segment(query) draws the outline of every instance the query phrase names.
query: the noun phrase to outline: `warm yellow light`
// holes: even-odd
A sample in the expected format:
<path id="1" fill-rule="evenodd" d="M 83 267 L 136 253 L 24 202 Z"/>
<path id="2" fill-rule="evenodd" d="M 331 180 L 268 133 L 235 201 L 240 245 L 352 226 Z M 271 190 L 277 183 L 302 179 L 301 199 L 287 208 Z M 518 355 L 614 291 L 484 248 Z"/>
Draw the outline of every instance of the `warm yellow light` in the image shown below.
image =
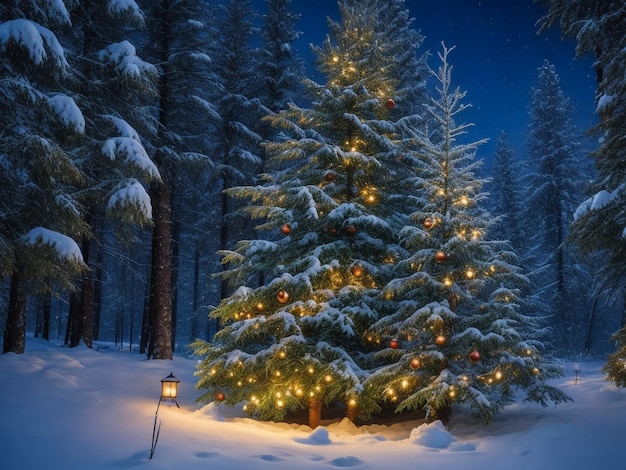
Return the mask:
<path id="1" fill-rule="evenodd" d="M 407 388 L 409 384 L 409 383 L 406 379 L 404 380 L 403 380 L 401 384 L 403 388 Z"/>
<path id="2" fill-rule="evenodd" d="M 283 407 L 284 404 L 282 400 L 278 400 L 276 403 L 279 408 L 282 407 Z"/>
<path id="3" fill-rule="evenodd" d="M 337 63 L 339 61 L 339 57 L 337 56 L 333 56 L 332 59 L 333 62 Z"/>
<path id="4" fill-rule="evenodd" d="M 276 371 L 275 375 L 278 377 L 282 376 L 281 375 L 281 372 L 280 371 Z"/>
<path id="5" fill-rule="evenodd" d="M 470 201 L 469 200 L 467 196 L 462 196 L 460 200 L 459 201 L 460 204 L 464 206 L 468 206 Z"/>
<path id="6" fill-rule="evenodd" d="M 453 282 L 451 278 L 447 277 L 443 280 L 444 285 L 448 286 L 448 287 L 452 286 Z"/>
<path id="7" fill-rule="evenodd" d="M 215 375 L 217 371 L 215 370 L 217 369 L 212 368 L 214 369 L 211 369 L 210 373 L 211 375 Z"/>
<path id="8" fill-rule="evenodd" d="M 172 372 L 169 375 L 161 380 L 162 387 L 161 388 L 161 399 L 166 399 L 171 400 L 176 402 L 178 385 L 180 380 L 175 377 Z"/>
<path id="9" fill-rule="evenodd" d="M 285 351 L 280 351 L 279 356 L 281 358 L 285 358 L 286 356 L 286 355 Z"/>
<path id="10" fill-rule="evenodd" d="M 472 269 L 468 269 L 466 272 L 466 276 L 468 279 L 472 279 L 474 276 L 474 271 Z"/>
<path id="11" fill-rule="evenodd" d="M 264 306 L 263 303 L 259 302 L 256 306 L 258 310 L 263 310 Z"/>
<path id="12" fill-rule="evenodd" d="M 240 381 L 238 381 L 237 385 L 240 386 L 242 386 L 242 382 Z"/>
<path id="13" fill-rule="evenodd" d="M 395 395 L 395 391 L 392 389 L 388 389 L 387 391 L 388 395 L 392 396 Z"/>
<path id="14" fill-rule="evenodd" d="M 313 367 L 309 367 L 308 370 L 309 373 L 312 374 L 314 373 L 314 369 Z"/>
<path id="15" fill-rule="evenodd" d="M 498 371 L 497 371 L 495 375 L 495 378 L 498 380 L 502 379 L 503 375 L 502 372 Z"/>
<path id="16" fill-rule="evenodd" d="M 351 147 L 350 151 L 352 152 L 356 152 L 356 147 L 352 146 L 354 147 Z"/>
<path id="17" fill-rule="evenodd" d="M 299 388 L 296 391 L 296 395 L 299 396 L 299 397 L 303 395 L 303 390 Z"/>
<path id="18" fill-rule="evenodd" d="M 437 191 L 437 195 L 441 197 L 445 196 L 445 191 L 441 188 Z"/>
<path id="19" fill-rule="evenodd" d="M 449 393 L 450 397 L 454 397 L 456 394 L 455 389 L 453 388 L 451 388 Z"/>
<path id="20" fill-rule="evenodd" d="M 282 397 L 282 393 L 280 392 L 276 392 L 276 396 L 277 398 L 281 398 Z"/>
<path id="21" fill-rule="evenodd" d="M 354 407 L 358 404 L 357 403 L 355 399 L 350 399 L 348 403 L 348 404 L 350 407 Z"/>
<path id="22" fill-rule="evenodd" d="M 325 381 L 327 382 L 331 382 L 332 380 L 332 376 L 330 375 L 326 375 L 324 378 Z"/>

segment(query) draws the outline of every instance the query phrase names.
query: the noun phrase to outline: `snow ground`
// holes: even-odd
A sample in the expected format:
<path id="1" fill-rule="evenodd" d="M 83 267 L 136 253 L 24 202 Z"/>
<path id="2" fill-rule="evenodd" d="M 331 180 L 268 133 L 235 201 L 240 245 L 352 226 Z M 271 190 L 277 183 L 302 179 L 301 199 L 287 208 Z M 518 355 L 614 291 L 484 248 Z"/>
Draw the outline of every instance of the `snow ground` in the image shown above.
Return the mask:
<path id="1" fill-rule="evenodd" d="M 623 448 L 626 431 L 626 389 L 619 389 L 603 379 L 600 361 L 562 363 L 566 375 L 554 383 L 573 398 L 575 402 L 544 408 L 535 404 L 517 403 L 509 406 L 488 427 L 475 423 L 466 411 L 456 410 L 448 430 L 437 422 L 427 426 L 420 420 L 406 420 L 390 425 L 355 426 L 348 421 L 328 422 L 314 431 L 303 425 L 261 422 L 247 418 L 241 411 L 213 403 L 203 406 L 196 404 L 195 360 L 176 356 L 173 361 L 150 361 L 138 353 L 121 352 L 102 344 L 98 351 L 82 347 L 70 349 L 29 336 L 25 355 L 7 354 L 0 356 L 0 455 L 4 469 L 119 469 L 136 468 L 190 470 L 199 469 L 275 470 L 340 469 L 383 469 L 387 468 L 513 470 L 619 468 L 623 464 Z M 153 459 L 149 460 L 153 424 L 160 391 L 160 380 L 171 372 L 180 379 L 179 398 L 180 409 L 169 403 L 162 403 L 158 414 L 161 430 Z"/>

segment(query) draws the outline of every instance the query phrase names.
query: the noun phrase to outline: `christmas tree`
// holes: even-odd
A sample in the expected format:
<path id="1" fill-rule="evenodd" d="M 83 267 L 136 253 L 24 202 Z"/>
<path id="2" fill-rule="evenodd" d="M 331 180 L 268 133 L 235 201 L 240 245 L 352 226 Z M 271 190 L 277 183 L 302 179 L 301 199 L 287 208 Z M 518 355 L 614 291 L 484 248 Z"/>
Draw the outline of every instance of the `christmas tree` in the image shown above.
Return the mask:
<path id="1" fill-rule="evenodd" d="M 362 383 L 367 376 L 368 354 L 377 345 L 367 342 L 365 332 L 378 319 L 382 287 L 390 281 L 395 260 L 406 255 L 396 243 L 398 230 L 406 222 L 399 213 L 395 181 L 410 168 L 398 156 L 396 126 L 387 118 L 394 105 L 395 80 L 384 72 L 393 59 L 384 36 L 377 32 L 376 14 L 340 1 L 343 27 L 331 27 L 333 34 L 317 51 L 319 68 L 328 77 L 326 86 L 308 82 L 312 109 L 291 108 L 267 119 L 283 132 L 278 142 L 267 144 L 268 159 L 262 185 L 229 189 L 229 195 L 248 200 L 247 213 L 258 222 L 259 239 L 240 241 L 235 250 L 222 252 L 227 268 L 222 275 L 241 287 L 211 313 L 225 326 L 210 343 L 199 341 L 193 345 L 196 353 L 204 357 L 199 366 L 199 388 L 207 390 L 200 400 L 223 400 L 228 406 L 245 402 L 246 410 L 264 419 L 281 420 L 290 412 L 308 408 L 311 428 L 320 423 L 322 406 L 344 406 L 349 417 L 368 417 L 380 407 L 364 393 Z"/>
<path id="2" fill-rule="evenodd" d="M 410 223 L 400 231 L 401 244 L 411 255 L 395 264 L 395 278 L 383 289 L 383 296 L 395 305 L 394 312 L 378 320 L 370 329 L 371 337 L 388 346 L 374 355 L 382 365 L 367 378 L 365 385 L 369 395 L 394 404 L 398 413 L 407 410 L 425 410 L 428 420 L 447 420 L 453 403 L 468 404 L 485 422 L 514 398 L 516 388 L 526 390 L 528 399 L 545 404 L 549 400 L 557 403 L 570 399 L 544 380 L 560 374 L 559 368 L 541 357 L 542 344 L 536 334 L 540 329 L 539 320 L 524 313 L 522 294 L 526 280 L 515 264 L 516 258 L 503 242 L 487 240 L 491 218 L 481 207 L 483 181 L 474 176 L 479 165 L 474 156 L 482 141 L 463 143 L 458 142 L 469 125 L 455 123 L 454 119 L 468 106 L 462 103 L 465 93 L 451 87 L 451 67 L 447 58 L 452 50 L 443 46 L 439 70 L 431 72 L 437 83 L 438 95 L 428 107 L 433 123 L 431 127 L 405 133 L 414 137 L 404 140 L 403 145 L 414 148 L 413 156 L 423 163 L 423 171 L 411 181 L 414 186 L 414 210 L 409 217 Z"/>

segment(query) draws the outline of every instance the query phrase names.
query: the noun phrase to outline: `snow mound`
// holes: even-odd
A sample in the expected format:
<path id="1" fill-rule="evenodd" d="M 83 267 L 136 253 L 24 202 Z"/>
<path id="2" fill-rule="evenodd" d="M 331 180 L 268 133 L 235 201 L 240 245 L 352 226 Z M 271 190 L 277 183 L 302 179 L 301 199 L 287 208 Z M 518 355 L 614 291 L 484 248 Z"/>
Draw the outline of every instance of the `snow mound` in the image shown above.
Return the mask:
<path id="1" fill-rule="evenodd" d="M 224 422 L 225 420 L 220 411 L 217 404 L 215 402 L 211 402 L 193 413 L 194 416 L 196 416 L 210 419 L 211 420 L 219 422 Z"/>
<path id="2" fill-rule="evenodd" d="M 425 423 L 412 430 L 409 438 L 413 444 L 417 444 L 426 447 L 438 449 L 447 449 L 455 440 L 448 432 L 440 420 L 439 420 L 429 424 Z"/>
<path id="3" fill-rule="evenodd" d="M 308 437 L 304 438 L 295 438 L 294 440 L 302 444 L 315 445 L 327 445 L 333 443 L 330 439 L 329 434 L 327 428 L 319 427 L 311 433 Z"/>

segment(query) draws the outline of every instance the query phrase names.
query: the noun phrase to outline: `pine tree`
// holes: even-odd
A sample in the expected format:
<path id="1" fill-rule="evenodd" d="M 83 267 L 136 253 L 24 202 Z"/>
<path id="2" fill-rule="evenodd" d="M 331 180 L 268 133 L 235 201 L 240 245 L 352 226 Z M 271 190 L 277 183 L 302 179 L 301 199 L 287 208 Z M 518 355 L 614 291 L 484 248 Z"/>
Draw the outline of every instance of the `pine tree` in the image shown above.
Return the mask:
<path id="1" fill-rule="evenodd" d="M 520 194 L 522 173 L 520 164 L 516 161 L 513 149 L 508 145 L 506 135 L 503 131 L 497 140 L 494 156 L 494 161 L 490 194 L 491 194 L 490 203 L 495 220 L 493 227 L 490 231 L 490 237 L 494 239 L 509 240 L 514 250 L 519 253 L 524 244 L 524 232 L 521 219 L 523 190 Z"/>
<path id="2" fill-rule="evenodd" d="M 102 2 L 86 1 L 80 3 L 71 11 L 72 29 L 65 36 L 71 55 L 69 59 L 74 73 L 74 79 L 69 86 L 85 116 L 86 128 L 84 137 L 73 151 L 78 165 L 86 179 L 88 188 L 81 192 L 79 199 L 84 209 L 85 221 L 91 228 L 91 235 L 80 240 L 85 261 L 91 269 L 81 281 L 79 290 L 71 295 L 67 339 L 70 346 L 78 346 L 81 341 L 91 348 L 97 315 L 95 309 L 101 283 L 97 282 L 96 274 L 101 271 L 98 261 L 102 259 L 102 242 L 107 223 L 114 220 L 122 238 L 129 233 L 120 229 L 128 224 L 149 225 L 151 218 L 151 204 L 144 185 L 160 177 L 158 170 L 143 145 L 154 123 L 140 110 L 149 103 L 155 92 L 156 68 L 137 56 L 136 48 L 128 39 L 136 29 L 144 26 L 145 16 L 135 3 L 123 8 L 110 0 L 103 9 Z"/>
<path id="3" fill-rule="evenodd" d="M 596 129 L 601 137 L 598 150 L 593 153 L 597 174 L 589 190 L 592 196 L 581 204 L 574 215 L 575 221 L 571 228 L 571 238 L 583 252 L 590 254 L 602 267 L 598 276 L 603 286 L 615 296 L 622 299 L 622 327 L 615 336 L 618 349 L 609 359 L 604 369 L 610 379 L 622 387 L 626 382 L 623 361 L 626 356 L 626 281 L 625 270 L 626 252 L 623 221 L 626 194 L 623 190 L 625 176 L 626 142 L 624 138 L 624 130 L 626 123 L 626 81 L 624 77 L 626 37 L 623 33 L 626 28 L 626 6 L 623 1 L 613 0 L 598 2 L 587 0 L 576 2 L 565 2 L 557 0 L 543 0 L 549 10 L 540 22 L 541 30 L 545 30 L 555 23 L 560 25 L 563 37 L 575 38 L 577 42 L 576 55 L 594 54 L 597 88 L 595 99 L 600 122 Z"/>
<path id="4" fill-rule="evenodd" d="M 313 104 L 312 110 L 295 106 L 269 118 L 284 134 L 284 140 L 266 144 L 269 157 L 264 185 L 232 188 L 228 193 L 251 200 L 246 212 L 259 222 L 257 229 L 265 239 L 239 241 L 236 250 L 222 252 L 229 269 L 223 275 L 240 288 L 211 313 L 225 325 L 211 343 L 195 342 L 194 350 L 204 357 L 199 366 L 199 387 L 206 390 L 201 400 L 224 399 L 229 406 L 245 401 L 247 410 L 265 419 L 282 420 L 289 412 L 308 408 L 310 427 L 319 425 L 322 406 L 343 406 L 352 418 L 368 416 L 379 408 L 364 392 L 360 382 L 365 378 L 365 352 L 373 347 L 363 333 L 377 317 L 378 293 L 387 282 L 399 250 L 395 242 L 399 224 L 395 217 L 394 173 L 408 169 L 394 148 L 395 125 L 386 119 L 390 111 L 395 81 L 379 71 L 390 61 L 389 52 L 381 55 L 374 20 L 360 9 L 342 5 L 342 27 L 334 28 L 331 37 L 317 50 L 319 67 L 327 76 L 326 86 L 308 82 Z M 263 274 L 266 284 L 253 289 L 248 283 Z"/>
<path id="5" fill-rule="evenodd" d="M 566 242 L 570 223 L 577 204 L 582 200 L 583 177 L 580 147 L 571 119 L 571 104 L 562 91 L 555 66 L 546 61 L 540 67 L 536 85 L 531 92 L 530 121 L 528 138 L 528 171 L 522 187 L 529 188 L 526 195 L 524 217 L 526 226 L 532 228 L 527 234 L 526 261 L 533 272 L 533 282 L 547 309 L 546 313 L 554 316 L 555 344 L 572 353 L 572 344 L 582 344 L 579 329 L 586 310 L 578 301 L 574 302 L 575 294 L 584 286 L 576 283 L 576 266 L 571 247 Z"/>
<path id="6" fill-rule="evenodd" d="M 304 74 L 303 60 L 298 56 L 293 44 L 301 34 L 294 29 L 299 16 L 291 12 L 291 0 L 267 0 L 267 12 L 263 18 L 263 25 L 260 32 L 263 43 L 263 47 L 260 53 L 260 68 L 263 85 L 260 94 L 262 102 L 273 112 L 277 112 L 288 107 L 288 103 L 300 101 Z"/>
<path id="7" fill-rule="evenodd" d="M 75 196 L 78 190 L 83 188 L 85 181 L 70 152 L 85 130 L 85 119 L 72 97 L 63 92 L 71 74 L 69 63 L 57 35 L 70 26 L 69 13 L 62 2 L 41 5 L 37 2 L 5 2 L 0 8 L 0 137 L 0 170 L 2 217 L 0 224 L 0 268 L 3 274 L 10 274 L 10 289 L 3 347 L 4 352 L 24 353 L 25 342 L 27 294 L 74 289 L 76 278 L 84 269 L 82 255 L 74 240 L 90 232 L 81 217 L 82 209 Z"/>
<path id="8" fill-rule="evenodd" d="M 376 353 L 375 358 L 381 365 L 364 383 L 369 395 L 393 404 L 397 412 L 425 409 L 427 419 L 447 421 L 453 403 L 467 404 L 486 422 L 514 398 L 516 386 L 525 389 L 529 399 L 545 404 L 548 399 L 558 403 L 569 398 L 556 389 L 544 384 L 544 379 L 558 375 L 559 369 L 540 358 L 541 346 L 538 336 L 538 319 L 522 314 L 522 292 L 527 282 L 515 264 L 516 258 L 504 243 L 485 238 L 492 218 L 480 207 L 485 194 L 480 191 L 484 182 L 474 176 L 479 164 L 475 159 L 476 150 L 484 141 L 465 143 L 458 142 L 468 125 L 455 123 L 455 118 L 468 106 L 463 104 L 464 92 L 452 88 L 449 55 L 452 50 L 444 46 L 439 69 L 433 72 L 439 94 L 428 108 L 437 127 L 414 132 L 414 149 L 424 168 L 413 181 L 416 198 L 410 222 L 401 232 L 402 245 L 410 254 L 399 262 L 393 279 L 384 289 L 383 296 L 396 304 L 396 311 L 378 320 L 369 331 L 385 348 Z"/>

